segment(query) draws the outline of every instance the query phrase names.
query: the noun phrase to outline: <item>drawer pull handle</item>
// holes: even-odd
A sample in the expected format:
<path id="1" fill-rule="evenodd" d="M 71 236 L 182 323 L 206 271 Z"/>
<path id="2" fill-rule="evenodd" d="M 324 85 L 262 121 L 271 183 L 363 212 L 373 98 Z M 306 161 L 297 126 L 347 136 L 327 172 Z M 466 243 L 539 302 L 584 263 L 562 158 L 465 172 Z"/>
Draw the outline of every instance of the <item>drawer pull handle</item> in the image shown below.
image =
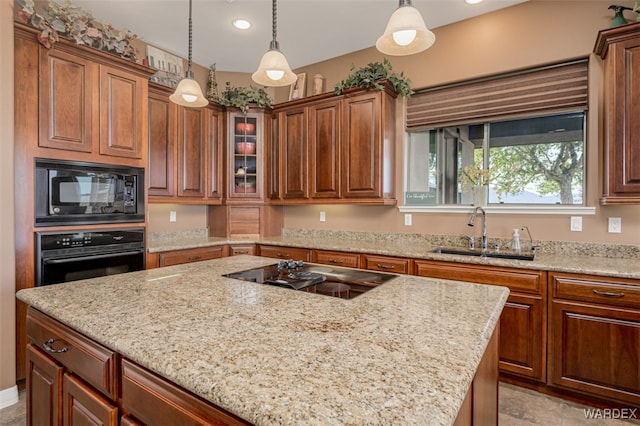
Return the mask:
<path id="1" fill-rule="evenodd" d="M 203 257 L 198 255 L 196 256 L 192 256 L 188 257 L 188 260 L 198 260 L 202 258 Z"/>
<path id="2" fill-rule="evenodd" d="M 335 259 L 329 259 L 329 263 L 334 264 L 340 264 L 344 263 L 343 261 Z"/>
<path id="3" fill-rule="evenodd" d="M 247 254 L 250 253 L 246 250 L 238 250 L 237 249 L 236 254 Z"/>
<path id="4" fill-rule="evenodd" d="M 55 339 L 49 339 L 43 343 L 43 346 L 46 351 L 52 353 L 63 353 L 68 351 L 68 347 L 64 347 L 60 349 L 55 349 L 53 348 L 53 344 Z"/>
<path id="5" fill-rule="evenodd" d="M 623 292 L 618 293 L 608 292 L 599 291 L 595 289 L 593 291 L 594 294 L 607 297 L 624 297 L 625 293 Z"/>
<path id="6" fill-rule="evenodd" d="M 393 269 L 396 267 L 393 265 L 387 265 L 379 263 L 377 263 L 377 267 L 384 269 Z"/>
<path id="7" fill-rule="evenodd" d="M 288 258 L 289 256 L 285 253 L 278 253 L 277 256 L 279 258 Z"/>

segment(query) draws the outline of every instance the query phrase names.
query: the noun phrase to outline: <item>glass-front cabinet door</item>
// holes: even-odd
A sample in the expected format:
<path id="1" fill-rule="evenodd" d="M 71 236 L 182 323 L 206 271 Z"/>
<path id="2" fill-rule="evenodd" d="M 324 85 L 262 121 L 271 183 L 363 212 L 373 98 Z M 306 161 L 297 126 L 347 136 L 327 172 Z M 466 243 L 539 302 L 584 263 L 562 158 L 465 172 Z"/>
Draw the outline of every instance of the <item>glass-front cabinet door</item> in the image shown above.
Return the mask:
<path id="1" fill-rule="evenodd" d="M 228 195 L 232 199 L 262 199 L 262 187 L 263 163 L 262 159 L 263 137 L 263 119 L 262 114 L 244 114 L 240 112 L 231 112 L 229 116 L 229 171 L 230 175 Z"/>

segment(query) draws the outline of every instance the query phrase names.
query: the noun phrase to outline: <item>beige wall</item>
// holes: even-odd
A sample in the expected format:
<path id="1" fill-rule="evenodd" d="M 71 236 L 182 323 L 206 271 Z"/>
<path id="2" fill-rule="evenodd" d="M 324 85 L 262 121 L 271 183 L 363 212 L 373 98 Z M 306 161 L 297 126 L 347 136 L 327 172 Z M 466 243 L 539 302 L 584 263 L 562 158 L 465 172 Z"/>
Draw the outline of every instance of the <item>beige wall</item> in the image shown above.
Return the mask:
<path id="1" fill-rule="evenodd" d="M 426 87 L 580 57 L 591 56 L 587 160 L 587 205 L 596 207 L 596 215 L 583 215 L 583 232 L 570 232 L 570 215 L 488 215 L 488 231 L 490 236 L 508 238 L 513 228 L 527 224 L 535 239 L 567 241 L 640 244 L 640 206 L 600 206 L 598 202 L 602 185 L 600 164 L 602 131 L 601 120 L 602 98 L 601 94 L 602 70 L 600 59 L 591 54 L 598 31 L 608 27 L 612 16 L 608 1 L 549 1 L 534 0 L 469 20 L 435 29 L 436 43 L 423 53 L 407 57 L 390 57 L 394 72 L 402 72 L 412 80 L 414 88 Z M 391 207 L 296 206 L 285 208 L 285 228 L 335 229 L 457 235 L 467 231 L 468 214 L 412 213 L 413 227 L 404 226 L 404 214 Z M 325 75 L 327 91 L 348 75 L 352 63 L 358 68 L 374 61 L 382 61 L 383 56 L 374 48 L 295 70 L 311 76 L 317 73 Z M 403 151 L 400 143 L 397 149 L 396 164 L 398 168 L 396 193 L 401 205 L 403 189 Z M 622 231 L 620 235 L 607 233 L 607 217 L 622 217 Z M 326 211 L 327 222 L 319 223 L 319 211 Z M 403 119 L 400 119 L 398 140 L 402 140 Z M 633 1 L 624 1 L 619 3 L 632 7 Z"/>
<path id="2" fill-rule="evenodd" d="M 9 395 L 15 384 L 15 282 L 14 214 L 13 203 L 6 200 L 14 200 L 13 131 L 14 127 L 13 76 L 13 10 L 14 2 L 10 0 L 0 0 L 0 73 L 0 200 L 4 200 L 0 205 L 0 395 Z M 2 405 L 4 397 L 0 397 L 0 405 Z"/>

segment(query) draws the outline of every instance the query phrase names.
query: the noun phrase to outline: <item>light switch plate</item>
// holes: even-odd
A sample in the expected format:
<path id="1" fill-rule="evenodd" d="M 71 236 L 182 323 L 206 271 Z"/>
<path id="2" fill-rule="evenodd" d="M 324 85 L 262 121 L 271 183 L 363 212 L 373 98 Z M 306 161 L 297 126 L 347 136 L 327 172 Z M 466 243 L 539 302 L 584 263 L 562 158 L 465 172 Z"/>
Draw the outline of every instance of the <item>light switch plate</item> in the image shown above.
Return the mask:
<path id="1" fill-rule="evenodd" d="M 404 225 L 407 226 L 412 226 L 412 215 L 410 214 L 405 214 L 404 217 Z"/>
<path id="2" fill-rule="evenodd" d="M 319 215 L 319 218 L 320 222 L 326 222 L 326 213 L 323 211 L 321 211 Z"/>
<path id="3" fill-rule="evenodd" d="M 621 233 L 621 218 L 619 217 L 609 217 L 608 220 L 608 232 L 611 233 Z"/>
<path id="4" fill-rule="evenodd" d="M 176 222 L 177 218 L 177 214 L 176 211 L 170 211 L 170 216 L 169 218 L 170 222 Z"/>
<path id="5" fill-rule="evenodd" d="M 575 232 L 579 232 L 582 231 L 582 217 L 580 216 L 572 216 L 571 219 L 570 230 Z"/>

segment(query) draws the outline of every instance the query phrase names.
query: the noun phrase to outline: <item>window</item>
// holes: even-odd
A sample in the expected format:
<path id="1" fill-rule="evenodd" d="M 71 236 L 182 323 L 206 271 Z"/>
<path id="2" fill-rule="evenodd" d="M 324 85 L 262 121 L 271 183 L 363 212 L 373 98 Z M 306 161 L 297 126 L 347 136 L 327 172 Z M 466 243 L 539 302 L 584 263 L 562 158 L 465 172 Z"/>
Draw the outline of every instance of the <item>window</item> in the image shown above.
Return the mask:
<path id="1" fill-rule="evenodd" d="M 405 205 L 474 205 L 473 192 L 474 183 L 488 183 L 487 187 L 481 190 L 488 191 L 488 203 L 493 204 L 519 204 L 582 205 L 584 189 L 585 111 L 578 112 L 438 128 L 421 131 L 409 132 L 407 148 L 408 157 L 408 178 Z"/>
<path id="2" fill-rule="evenodd" d="M 405 205 L 465 205 L 478 204 L 474 199 L 474 184 L 481 180 L 486 186 L 480 188 L 488 198 L 489 205 L 584 205 L 585 144 L 585 128 L 587 109 L 587 88 L 588 60 L 578 60 L 573 62 L 542 67 L 499 76 L 419 91 L 409 100 L 407 108 L 407 165 Z"/>

